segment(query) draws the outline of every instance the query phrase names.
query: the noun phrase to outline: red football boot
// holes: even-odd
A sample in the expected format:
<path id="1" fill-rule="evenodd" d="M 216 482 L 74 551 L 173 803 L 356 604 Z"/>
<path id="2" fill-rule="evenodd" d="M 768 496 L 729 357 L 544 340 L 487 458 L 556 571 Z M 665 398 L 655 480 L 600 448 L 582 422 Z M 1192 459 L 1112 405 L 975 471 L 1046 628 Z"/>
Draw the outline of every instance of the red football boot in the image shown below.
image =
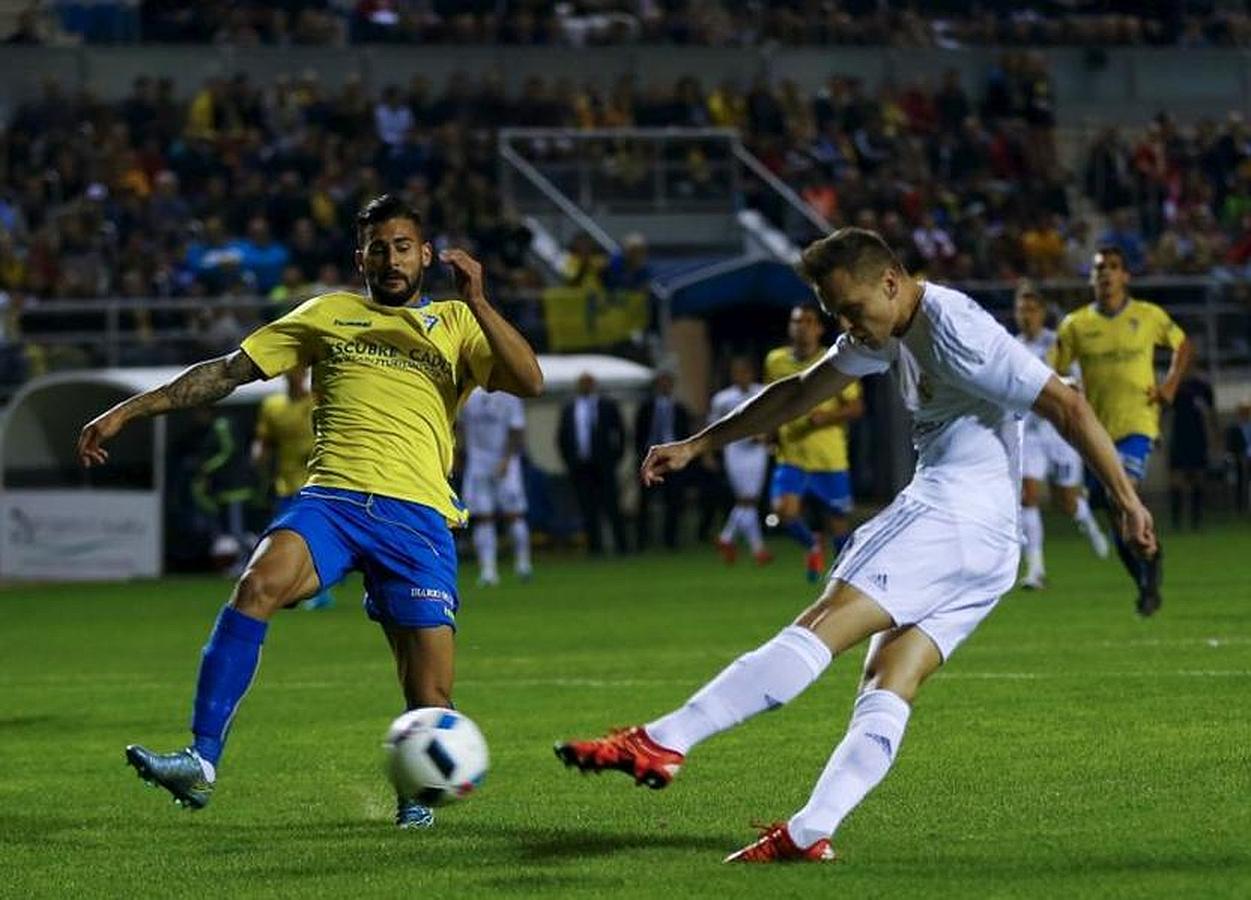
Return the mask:
<path id="1" fill-rule="evenodd" d="M 808 581 L 815 583 L 819 581 L 825 569 L 824 555 L 821 549 L 817 548 L 809 551 L 805 559 L 805 568 Z"/>
<path id="2" fill-rule="evenodd" d="M 820 839 L 810 847 L 804 848 L 797 846 L 790 835 L 785 822 L 776 822 L 768 826 L 756 825 L 761 831 L 761 836 L 754 842 L 727 857 L 724 862 L 770 863 L 777 862 L 831 862 L 836 860 L 836 854 L 827 838 Z"/>
<path id="3" fill-rule="evenodd" d="M 762 550 L 753 554 L 753 557 L 757 566 L 765 566 L 771 564 L 774 560 L 774 556 L 767 550 Z"/>
<path id="4" fill-rule="evenodd" d="M 554 748 L 557 757 L 570 767 L 575 766 L 584 772 L 598 772 L 606 770 L 619 770 L 631 775 L 637 784 L 659 789 L 666 787 L 676 775 L 684 761 L 683 755 L 656 744 L 640 725 L 624 729 L 615 729 L 606 737 L 585 741 L 571 741 L 558 744 Z"/>
<path id="5" fill-rule="evenodd" d="M 727 565 L 733 565 L 737 557 L 737 546 L 731 541 L 724 541 L 719 538 L 716 541 L 716 547 L 719 554 Z"/>

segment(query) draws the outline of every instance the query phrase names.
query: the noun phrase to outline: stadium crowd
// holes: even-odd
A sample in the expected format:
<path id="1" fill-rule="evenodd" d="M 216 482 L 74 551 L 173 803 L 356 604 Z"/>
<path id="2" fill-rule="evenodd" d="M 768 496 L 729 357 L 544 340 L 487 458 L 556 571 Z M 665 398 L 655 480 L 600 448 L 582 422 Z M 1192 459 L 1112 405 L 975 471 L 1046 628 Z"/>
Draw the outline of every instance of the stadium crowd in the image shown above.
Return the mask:
<path id="1" fill-rule="evenodd" d="M 296 44 L 315 45 L 392 42 L 431 44 L 607 45 L 641 43 L 745 47 L 770 45 L 863 45 L 900 47 L 1019 46 L 1246 46 L 1251 43 L 1251 16 L 1234 4 L 1197 3 L 1063 2 L 1052 0 L 1027 4 L 990 0 L 973 5 L 947 0 L 922 4 L 884 0 L 777 0 L 767 3 L 732 0 L 580 0 L 558 3 L 525 0 L 286 0 L 274 3 L 251 0 L 215 0 L 193 4 L 156 0 L 60 0 L 31 3 L 8 41 L 12 43 L 35 44 L 77 39 L 93 43 L 137 42 L 226 43 L 243 46 Z"/>

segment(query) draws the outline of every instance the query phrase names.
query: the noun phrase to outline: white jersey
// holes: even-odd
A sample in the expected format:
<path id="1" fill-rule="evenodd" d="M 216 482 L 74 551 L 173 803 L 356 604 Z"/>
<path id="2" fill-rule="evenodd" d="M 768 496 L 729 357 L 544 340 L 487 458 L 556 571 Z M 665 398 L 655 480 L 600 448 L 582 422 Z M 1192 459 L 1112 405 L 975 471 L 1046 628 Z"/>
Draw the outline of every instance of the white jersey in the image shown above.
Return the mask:
<path id="1" fill-rule="evenodd" d="M 1018 533 L 1022 415 L 1028 411 L 1051 376 L 1050 369 L 1026 349 L 966 294 L 931 283 L 925 285 L 916 316 L 903 337 L 889 339 L 882 349 L 873 349 L 843 333 L 826 356 L 839 371 L 856 377 L 892 370 L 913 420 L 913 439 L 918 455 L 916 474 L 902 494 L 963 520 L 978 523 L 1016 541 Z"/>
<path id="2" fill-rule="evenodd" d="M 466 469 L 497 468 L 509 452 L 509 435 L 512 430 L 525 428 L 525 418 L 522 400 L 504 391 L 489 392 L 477 387 L 465 401 L 460 416 L 465 452 Z"/>
<path id="3" fill-rule="evenodd" d="M 1055 331 L 1044 328 L 1033 340 L 1022 334 L 1017 334 L 1017 340 L 1040 360 L 1045 364 L 1050 365 L 1049 358 L 1056 343 L 1057 336 Z M 1035 413 L 1029 411 L 1025 418 L 1026 440 L 1042 439 L 1048 441 L 1053 439 L 1062 440 L 1052 424 Z"/>
<path id="4" fill-rule="evenodd" d="M 743 403 L 759 394 L 763 389 L 763 385 L 754 383 L 745 388 L 735 385 L 731 385 L 717 392 L 712 398 L 709 411 L 709 420 L 714 422 L 730 414 Z M 749 438 L 727 444 L 723 449 L 727 463 L 735 459 L 753 458 L 757 455 L 767 457 L 767 448 L 759 441 Z"/>

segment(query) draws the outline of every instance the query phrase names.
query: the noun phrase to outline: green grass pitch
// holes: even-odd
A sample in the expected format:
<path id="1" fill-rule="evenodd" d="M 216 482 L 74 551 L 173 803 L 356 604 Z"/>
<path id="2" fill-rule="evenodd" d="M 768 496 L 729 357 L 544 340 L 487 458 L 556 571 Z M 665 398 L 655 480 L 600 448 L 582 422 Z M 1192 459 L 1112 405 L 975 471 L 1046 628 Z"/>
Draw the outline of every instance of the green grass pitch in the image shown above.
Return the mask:
<path id="1" fill-rule="evenodd" d="M 727 568 L 706 551 L 604 562 L 540 559 L 536 580 L 483 592 L 464 574 L 456 700 L 489 738 L 493 766 L 480 794 L 442 812 L 433 832 L 400 832 L 391 825 L 393 802 L 378 766 L 380 738 L 400 704 L 385 640 L 359 610 L 357 582 L 338 589 L 338 608 L 324 613 L 285 613 L 272 626 L 259 676 L 237 717 L 213 803 L 201 813 L 183 812 L 124 767 L 122 747 L 137 740 L 164 750 L 184 745 L 199 649 L 229 585 L 215 578 L 178 578 L 123 585 L 7 586 L 0 595 L 0 896 L 271 897 L 667 896 L 1251 897 L 1251 527 L 1228 524 L 1199 535 L 1169 536 L 1164 611 L 1150 622 L 1135 618 L 1127 579 L 1114 559 L 1099 564 L 1061 521 L 1049 521 L 1049 591 L 1012 594 L 923 691 L 893 772 L 844 825 L 835 842 L 843 860 L 831 866 L 727 867 L 720 859 L 753 837 L 749 822 L 785 817 L 800 805 L 845 725 L 861 656 L 853 651 L 796 702 L 698 747 L 675 784 L 661 793 L 635 787 L 617 772 L 589 778 L 564 769 L 552 756 L 552 741 L 643 720 L 677 705 L 720 667 L 773 634 L 811 599 L 796 553 L 780 544 L 775 566 Z"/>

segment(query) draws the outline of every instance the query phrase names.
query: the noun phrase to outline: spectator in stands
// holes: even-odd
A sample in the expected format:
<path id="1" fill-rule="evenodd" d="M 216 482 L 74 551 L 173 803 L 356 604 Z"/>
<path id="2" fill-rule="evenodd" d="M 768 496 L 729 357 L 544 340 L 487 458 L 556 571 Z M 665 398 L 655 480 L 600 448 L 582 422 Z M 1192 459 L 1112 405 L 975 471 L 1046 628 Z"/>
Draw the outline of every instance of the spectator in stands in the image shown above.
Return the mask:
<path id="1" fill-rule="evenodd" d="M 412 109 L 404 103 L 399 87 L 395 85 L 389 85 L 385 88 L 381 101 L 374 106 L 374 120 L 377 137 L 385 144 L 391 147 L 398 147 L 414 124 Z"/>
<path id="2" fill-rule="evenodd" d="M 241 268 L 252 276 L 258 291 L 268 294 L 279 282 L 290 255 L 286 247 L 273 239 L 267 219 L 257 215 L 248 222 L 248 237 L 236 244 L 240 257 Z"/>
<path id="3" fill-rule="evenodd" d="M 604 287 L 603 276 L 607 261 L 589 234 L 580 233 L 572 240 L 562 266 L 565 281 L 569 286 L 600 290 Z"/>
<path id="4" fill-rule="evenodd" d="M 1127 209 L 1120 209 L 1113 214 L 1109 227 L 1102 235 L 1100 241 L 1104 245 L 1114 246 L 1121 250 L 1127 266 L 1131 273 L 1139 273 L 1143 271 L 1146 261 L 1146 247 L 1140 227 L 1136 224 L 1133 210 Z"/>
<path id="5" fill-rule="evenodd" d="M 569 474 L 582 518 L 590 552 L 594 557 L 603 554 L 602 520 L 607 520 L 616 553 L 624 553 L 628 550 L 620 507 L 620 487 L 617 476 L 617 468 L 624 454 L 625 440 L 621 412 L 615 401 L 599 394 L 596 379 L 589 373 L 583 373 L 578 379 L 576 396 L 562 408 L 557 437 L 558 448 Z"/>
<path id="6" fill-rule="evenodd" d="M 654 276 L 652 267 L 648 259 L 648 246 L 643 234 L 632 232 L 623 238 L 620 252 L 613 255 L 604 273 L 603 280 L 606 287 L 617 290 L 648 291 Z"/>

